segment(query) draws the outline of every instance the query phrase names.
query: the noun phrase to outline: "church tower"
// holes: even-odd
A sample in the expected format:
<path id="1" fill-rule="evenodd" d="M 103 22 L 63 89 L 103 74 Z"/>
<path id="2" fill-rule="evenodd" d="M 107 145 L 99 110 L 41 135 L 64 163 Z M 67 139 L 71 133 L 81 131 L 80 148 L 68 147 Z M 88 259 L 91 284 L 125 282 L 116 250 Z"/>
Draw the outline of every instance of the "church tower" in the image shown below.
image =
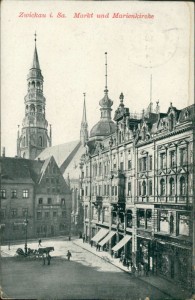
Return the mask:
<path id="1" fill-rule="evenodd" d="M 27 76 L 27 94 L 24 99 L 25 107 L 25 116 L 22 123 L 21 135 L 18 129 L 17 148 L 17 155 L 24 158 L 31 159 L 35 159 L 46 147 L 51 146 L 51 139 L 52 141 L 51 132 L 51 125 L 50 128 L 50 134 L 48 137 L 48 123 L 45 117 L 45 110 L 46 100 L 43 94 L 43 78 L 40 67 L 39 62 L 36 45 L 36 32 L 35 35 L 35 46 L 33 60 L 32 65 Z"/>
<path id="2" fill-rule="evenodd" d="M 88 140 L 88 125 L 86 115 L 86 111 L 85 96 L 86 95 L 84 92 L 83 96 L 84 95 L 83 113 L 81 125 L 80 134 L 80 140 L 82 145 L 84 146 Z"/>

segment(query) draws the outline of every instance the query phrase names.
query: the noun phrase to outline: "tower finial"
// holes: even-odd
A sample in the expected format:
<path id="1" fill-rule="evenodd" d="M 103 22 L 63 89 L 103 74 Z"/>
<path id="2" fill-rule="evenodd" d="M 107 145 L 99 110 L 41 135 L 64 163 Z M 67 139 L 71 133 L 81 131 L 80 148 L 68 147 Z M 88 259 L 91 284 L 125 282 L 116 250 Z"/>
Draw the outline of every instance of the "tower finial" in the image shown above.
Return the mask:
<path id="1" fill-rule="evenodd" d="M 107 52 L 105 52 L 105 93 L 109 92 L 108 91 L 107 82 Z"/>
<path id="2" fill-rule="evenodd" d="M 34 40 L 36 45 L 36 39 L 37 41 L 36 36 L 37 38 L 36 30 L 34 35 L 35 37 L 35 39 Z"/>

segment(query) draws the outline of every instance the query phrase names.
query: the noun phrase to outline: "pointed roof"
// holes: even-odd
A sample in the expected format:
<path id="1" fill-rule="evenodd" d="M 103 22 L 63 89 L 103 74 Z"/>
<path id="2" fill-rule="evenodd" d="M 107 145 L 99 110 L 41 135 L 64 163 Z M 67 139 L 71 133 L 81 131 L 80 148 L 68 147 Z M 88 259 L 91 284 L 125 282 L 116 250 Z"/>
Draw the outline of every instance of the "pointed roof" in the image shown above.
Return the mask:
<path id="1" fill-rule="evenodd" d="M 39 61 L 37 51 L 36 45 L 35 43 L 35 48 L 34 52 L 33 61 L 31 69 L 33 68 L 38 69 L 40 69 Z"/>
<path id="2" fill-rule="evenodd" d="M 85 92 L 84 95 L 84 99 L 83 110 L 82 123 L 83 125 L 83 123 L 87 123 L 86 113 L 86 109 L 85 98 Z"/>

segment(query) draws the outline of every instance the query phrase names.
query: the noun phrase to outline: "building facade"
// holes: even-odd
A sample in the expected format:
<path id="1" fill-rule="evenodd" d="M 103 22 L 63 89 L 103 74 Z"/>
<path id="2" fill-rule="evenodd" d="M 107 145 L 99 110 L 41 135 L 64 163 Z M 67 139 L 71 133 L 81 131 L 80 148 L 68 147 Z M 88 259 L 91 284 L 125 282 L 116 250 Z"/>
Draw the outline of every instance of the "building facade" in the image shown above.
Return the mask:
<path id="1" fill-rule="evenodd" d="M 71 201 L 71 193 L 53 157 L 51 157 L 45 161 L 24 159 L 16 157 L 16 158 L 1 157 L 0 161 L 1 169 L 1 206 L 0 210 L 1 216 L 1 224 L 2 242 L 7 241 L 11 241 L 19 239 L 24 239 L 27 233 L 28 238 L 48 237 L 51 236 L 65 235 L 69 233 L 70 227 Z"/>
<path id="2" fill-rule="evenodd" d="M 152 102 L 141 115 L 132 114 L 128 108 L 124 106 L 124 95 L 120 94 L 120 104 L 114 115 L 114 123 L 108 128 L 107 123 L 103 124 L 102 104 L 107 116 L 110 111 L 111 104 L 106 87 L 105 99 L 100 101 L 101 111 L 101 120 L 92 128 L 85 152 L 81 159 L 81 181 L 84 212 L 84 233 L 87 240 L 100 245 L 102 249 L 117 257 L 125 254 L 125 259 L 131 261 L 134 266 L 141 267 L 147 272 L 151 272 L 182 283 L 187 286 L 192 285 L 193 262 L 194 216 L 194 189 L 193 185 L 194 179 L 193 145 L 195 109 L 194 105 L 179 110 L 171 104 L 166 113 L 161 113 L 158 102 L 155 111 L 152 110 Z"/>

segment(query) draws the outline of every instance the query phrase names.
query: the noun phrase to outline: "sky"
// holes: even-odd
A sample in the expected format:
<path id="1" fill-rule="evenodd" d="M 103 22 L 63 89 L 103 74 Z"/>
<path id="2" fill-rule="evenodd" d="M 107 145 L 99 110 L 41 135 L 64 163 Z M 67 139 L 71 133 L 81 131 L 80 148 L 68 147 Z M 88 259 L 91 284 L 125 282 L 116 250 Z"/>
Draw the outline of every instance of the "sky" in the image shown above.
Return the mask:
<path id="1" fill-rule="evenodd" d="M 37 48 L 40 66 L 44 80 L 44 95 L 46 99 L 46 118 L 49 124 L 52 124 L 53 145 L 61 144 L 79 139 L 83 105 L 83 93 L 86 92 L 86 105 L 89 130 L 97 123 L 100 117 L 99 102 L 104 97 L 105 77 L 105 52 L 107 52 L 108 68 L 108 83 L 109 97 L 114 101 L 112 116 L 119 104 L 119 94 L 123 92 L 125 106 L 129 107 L 130 111 L 139 113 L 148 106 L 151 97 L 154 109 L 158 100 L 161 112 L 166 112 L 171 102 L 179 109 L 183 108 L 194 103 L 193 86 L 194 65 L 193 56 L 193 10 L 192 3 L 179 2 L 109 1 L 42 1 L 15 1 L 3 0 L 1 4 L 1 147 L 6 147 L 6 156 L 16 156 L 17 125 L 21 126 L 24 115 L 24 98 L 27 93 L 27 75 L 32 63 L 34 48 L 34 33 L 37 32 Z M 112 18 L 114 13 L 135 15 L 136 14 L 153 15 L 153 18 Z M 45 14 L 46 18 L 19 17 L 23 12 L 24 15 Z M 91 17 L 74 18 L 75 13 Z M 97 14 L 101 14 L 108 17 L 97 18 Z M 57 18 L 58 13 L 66 17 Z M 150 81 L 152 76 L 152 86 Z"/>

